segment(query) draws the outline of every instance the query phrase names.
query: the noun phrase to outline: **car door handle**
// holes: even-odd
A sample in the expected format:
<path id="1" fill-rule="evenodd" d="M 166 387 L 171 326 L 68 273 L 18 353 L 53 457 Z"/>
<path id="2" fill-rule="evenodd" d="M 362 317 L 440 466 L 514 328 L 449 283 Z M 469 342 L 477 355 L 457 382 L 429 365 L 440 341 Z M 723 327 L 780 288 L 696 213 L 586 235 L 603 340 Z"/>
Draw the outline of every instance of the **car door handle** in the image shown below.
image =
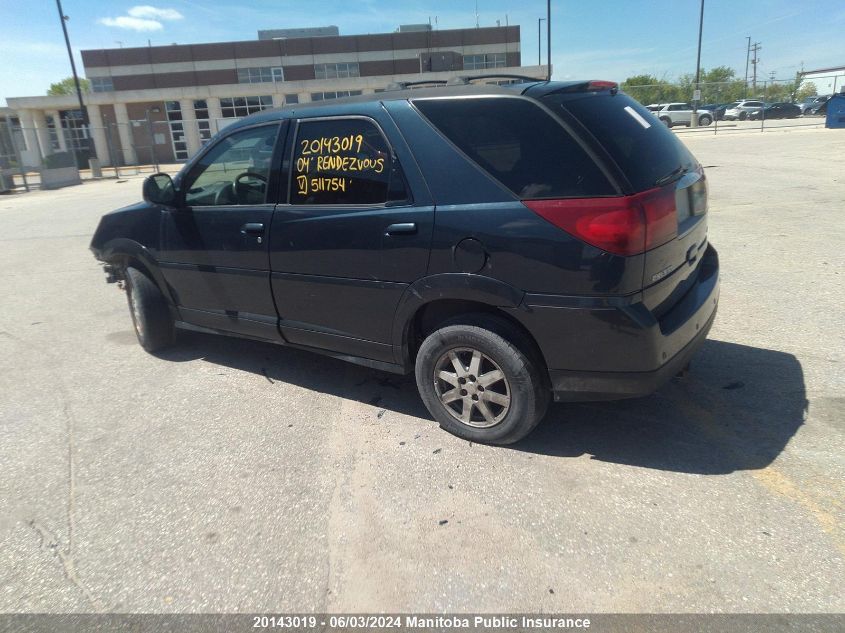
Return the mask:
<path id="1" fill-rule="evenodd" d="M 240 230 L 242 234 L 249 235 L 262 235 L 265 227 L 263 223 L 245 223 Z"/>
<path id="2" fill-rule="evenodd" d="M 397 224 L 392 224 L 387 227 L 385 232 L 386 236 L 415 234 L 417 233 L 417 227 L 416 223 L 395 223 Z"/>

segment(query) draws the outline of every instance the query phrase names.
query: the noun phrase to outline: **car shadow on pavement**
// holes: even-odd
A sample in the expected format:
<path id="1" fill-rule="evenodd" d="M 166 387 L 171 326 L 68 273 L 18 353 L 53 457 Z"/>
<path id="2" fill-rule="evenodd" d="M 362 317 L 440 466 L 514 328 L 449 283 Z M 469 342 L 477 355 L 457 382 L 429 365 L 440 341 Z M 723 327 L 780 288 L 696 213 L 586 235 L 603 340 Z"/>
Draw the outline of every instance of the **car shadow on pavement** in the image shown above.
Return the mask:
<path id="1" fill-rule="evenodd" d="M 708 339 L 693 359 L 691 370 L 684 378 L 676 378 L 652 396 L 622 401 L 552 405 L 544 422 L 528 437 L 511 447 L 516 450 L 563 457 L 590 455 L 595 460 L 677 472 L 703 474 L 720 474 L 765 468 L 775 460 L 804 421 L 808 406 L 802 368 L 795 356 L 787 353 Z"/>
<path id="2" fill-rule="evenodd" d="M 355 400 L 373 406 L 375 415 L 382 409 L 426 419 L 432 419 L 419 397 L 413 375 L 402 376 L 372 369 L 317 353 L 284 346 L 233 337 L 221 336 L 180 330 L 177 346 L 155 354 L 159 358 L 176 363 L 201 359 L 209 363 L 257 374 L 271 387 L 277 383 L 286 383 L 335 396 Z"/>
<path id="3" fill-rule="evenodd" d="M 691 371 L 685 378 L 676 378 L 652 396 L 612 402 L 552 404 L 544 421 L 527 438 L 504 449 L 561 457 L 591 456 L 595 460 L 685 473 L 718 474 L 765 468 L 778 456 L 801 425 L 808 409 L 802 367 L 792 354 L 708 339 L 694 358 Z M 207 362 L 261 375 L 270 388 L 277 381 L 356 401 L 373 406 L 375 416 L 387 411 L 432 420 L 418 395 L 413 375 L 399 376 L 366 368 L 314 353 L 246 340 L 182 331 L 179 346 L 157 355 L 164 360 L 180 362 L 202 359 Z"/>

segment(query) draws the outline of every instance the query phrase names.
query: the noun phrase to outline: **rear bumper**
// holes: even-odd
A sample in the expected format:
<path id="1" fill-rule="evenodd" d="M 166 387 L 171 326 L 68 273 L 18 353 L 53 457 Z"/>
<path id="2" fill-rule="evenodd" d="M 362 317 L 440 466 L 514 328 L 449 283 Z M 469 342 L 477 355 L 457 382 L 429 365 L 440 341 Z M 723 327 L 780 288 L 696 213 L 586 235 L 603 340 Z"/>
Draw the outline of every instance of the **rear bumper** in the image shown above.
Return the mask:
<path id="1" fill-rule="evenodd" d="M 549 373 L 555 401 L 580 401 L 621 399 L 645 396 L 654 392 L 685 368 L 693 356 L 704 342 L 715 318 L 715 309 L 706 323 L 686 346 L 658 369 L 647 372 L 601 372 L 562 370 L 550 370 Z"/>
<path id="2" fill-rule="evenodd" d="M 555 299 L 527 295 L 525 305 L 512 312 L 534 336 L 545 357 L 555 400 L 564 401 L 620 399 L 647 395 L 655 391 L 685 367 L 704 341 L 715 319 L 719 294 L 719 273 L 718 254 L 709 245 L 701 263 L 696 282 L 668 313 L 657 319 L 643 304 L 640 296 L 596 299 L 601 303 L 590 305 L 587 298 L 560 298 L 554 306 Z M 536 305 L 537 300 L 547 305 Z"/>

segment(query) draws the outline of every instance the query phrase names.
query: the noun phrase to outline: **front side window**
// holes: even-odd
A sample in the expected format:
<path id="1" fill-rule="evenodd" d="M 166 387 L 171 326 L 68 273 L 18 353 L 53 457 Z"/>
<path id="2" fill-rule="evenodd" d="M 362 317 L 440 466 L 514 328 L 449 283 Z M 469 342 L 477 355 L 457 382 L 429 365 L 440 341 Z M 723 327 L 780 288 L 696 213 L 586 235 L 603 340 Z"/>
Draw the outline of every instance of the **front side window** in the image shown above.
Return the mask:
<path id="1" fill-rule="evenodd" d="M 393 164 L 390 149 L 384 136 L 372 121 L 364 118 L 303 121 L 299 124 L 294 149 L 293 176 L 291 192 L 291 204 L 361 205 L 378 204 L 407 198 L 398 165 Z"/>
<path id="2" fill-rule="evenodd" d="M 260 205 L 266 202 L 267 184 L 270 178 L 272 158 L 279 126 L 275 124 L 240 131 L 223 138 L 208 151 L 193 168 L 185 180 L 183 187 L 185 191 L 185 204 L 192 207 L 203 206 Z"/>
<path id="3" fill-rule="evenodd" d="M 476 98 L 415 100 L 414 104 L 437 129 L 475 163 L 521 198 L 589 197 L 599 195 L 613 195 L 615 190 L 594 161 L 558 121 L 531 101 L 517 98 L 486 98 Z"/>

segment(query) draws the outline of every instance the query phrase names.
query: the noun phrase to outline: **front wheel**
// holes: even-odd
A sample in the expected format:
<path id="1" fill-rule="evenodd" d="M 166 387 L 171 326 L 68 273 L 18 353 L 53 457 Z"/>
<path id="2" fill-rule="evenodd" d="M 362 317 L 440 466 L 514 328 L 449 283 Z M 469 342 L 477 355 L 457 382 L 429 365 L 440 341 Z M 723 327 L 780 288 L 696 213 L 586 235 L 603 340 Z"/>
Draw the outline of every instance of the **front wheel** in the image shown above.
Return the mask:
<path id="1" fill-rule="evenodd" d="M 699 117 L 699 125 L 704 126 L 708 126 L 712 123 L 712 119 L 709 115 L 704 115 Z"/>
<path id="2" fill-rule="evenodd" d="M 458 323 L 443 327 L 430 334 L 421 345 L 416 358 L 416 381 L 423 402 L 442 428 L 459 437 L 475 442 L 501 445 L 513 443 L 529 434 L 543 417 L 549 402 L 550 392 L 544 381 L 539 364 L 528 350 L 528 344 L 505 322 L 484 318 L 468 323 Z"/>
<path id="3" fill-rule="evenodd" d="M 660 121 L 662 121 L 667 127 L 671 128 L 673 124 L 672 125 L 672 120 L 668 117 L 660 117 Z"/>
<path id="4" fill-rule="evenodd" d="M 164 349 L 173 344 L 175 337 L 175 325 L 165 298 L 155 283 L 138 269 L 127 267 L 125 271 L 127 298 L 134 328 L 140 345 L 150 353 Z"/>

